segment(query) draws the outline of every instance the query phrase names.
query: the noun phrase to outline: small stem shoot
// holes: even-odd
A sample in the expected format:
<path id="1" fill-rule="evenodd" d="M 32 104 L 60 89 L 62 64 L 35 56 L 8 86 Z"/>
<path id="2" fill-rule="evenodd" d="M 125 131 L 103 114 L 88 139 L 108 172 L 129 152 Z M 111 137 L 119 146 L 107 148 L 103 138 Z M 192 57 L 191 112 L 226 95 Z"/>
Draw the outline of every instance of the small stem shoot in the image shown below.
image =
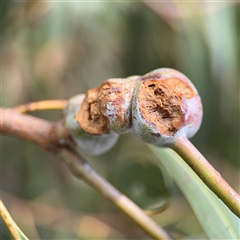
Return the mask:
<path id="1" fill-rule="evenodd" d="M 177 152 L 193 170 L 210 189 L 223 201 L 234 214 L 240 217 L 240 197 L 230 185 L 221 177 L 220 173 L 215 170 L 211 165 L 203 156 L 186 137 L 178 137 L 177 139 L 171 148 Z"/>
<path id="2" fill-rule="evenodd" d="M 46 110 L 61 110 L 65 108 L 68 102 L 67 100 L 46 100 L 44 101 L 34 102 L 26 104 L 21 105 L 14 108 L 13 109 L 21 113 L 25 113 L 37 111 Z"/>

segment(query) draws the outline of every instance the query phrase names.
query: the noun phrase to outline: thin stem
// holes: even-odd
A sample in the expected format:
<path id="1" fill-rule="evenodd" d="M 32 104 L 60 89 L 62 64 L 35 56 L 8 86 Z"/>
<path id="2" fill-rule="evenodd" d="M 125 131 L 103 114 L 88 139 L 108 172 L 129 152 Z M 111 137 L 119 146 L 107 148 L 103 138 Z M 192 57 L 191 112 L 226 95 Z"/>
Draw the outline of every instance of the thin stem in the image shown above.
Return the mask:
<path id="1" fill-rule="evenodd" d="M 56 132 L 56 124 L 33 116 L 20 114 L 20 113 L 14 110 L 10 109 L 4 109 L 0 108 L 0 114 L 1 118 L 0 125 L 0 133 L 9 135 L 21 138 L 39 145 L 46 150 L 51 151 L 58 147 L 58 143 L 59 137 Z"/>
<path id="2" fill-rule="evenodd" d="M 92 168 L 90 164 L 81 157 L 81 159 L 79 158 L 69 150 L 63 148 L 58 155 L 65 163 L 70 169 L 74 176 L 86 182 L 91 186 L 101 195 L 105 198 L 126 215 L 134 222 L 153 238 L 156 239 L 162 239 L 169 240 L 172 238 L 161 228 L 149 217 L 145 214 L 141 208 L 140 208 L 134 203 L 119 191 L 103 178 Z"/>
<path id="3" fill-rule="evenodd" d="M 12 218 L 7 209 L 3 203 L 1 199 L 0 200 L 0 216 L 2 216 L 2 217 L 14 239 L 18 240 L 23 239 L 28 239 L 18 227 Z"/>
<path id="4" fill-rule="evenodd" d="M 21 113 L 25 113 L 30 112 L 44 110 L 61 110 L 65 108 L 67 104 L 68 101 L 66 100 L 46 100 L 44 101 L 34 102 L 18 106 L 14 108 L 13 109 Z"/>
<path id="5" fill-rule="evenodd" d="M 125 214 L 148 234 L 155 239 L 164 239 L 168 240 L 171 239 L 168 234 L 149 217 L 135 204 L 116 189 L 96 172 L 85 160 L 75 155 L 64 143 L 60 144 L 61 140 L 67 138 L 68 134 L 66 130 L 64 130 L 64 125 L 61 125 L 62 122 L 57 123 L 53 123 L 31 116 L 21 114 L 14 110 L 8 109 L 0 109 L 0 114 L 1 118 L 0 125 L 0 134 L 5 134 L 21 138 L 39 145 L 48 151 L 55 154 L 63 160 L 77 178 L 83 180 L 91 186 L 101 195 L 111 202 L 116 207 Z"/>
<path id="6" fill-rule="evenodd" d="M 185 161 L 195 172 L 208 187 L 223 201 L 234 214 L 240 217 L 240 196 L 234 190 L 221 176 L 202 155 L 187 138 L 183 137 L 179 137 L 173 145 L 172 149 L 176 151 Z"/>

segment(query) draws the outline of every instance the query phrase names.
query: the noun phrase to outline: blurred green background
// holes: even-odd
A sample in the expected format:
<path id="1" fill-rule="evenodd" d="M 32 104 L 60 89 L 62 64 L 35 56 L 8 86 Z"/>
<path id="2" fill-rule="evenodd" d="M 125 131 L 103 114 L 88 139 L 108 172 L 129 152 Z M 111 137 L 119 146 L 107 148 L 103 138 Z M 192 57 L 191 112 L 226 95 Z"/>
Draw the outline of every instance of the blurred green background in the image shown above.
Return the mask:
<path id="1" fill-rule="evenodd" d="M 1 106 L 10 107 L 28 102 L 50 99 L 66 99 L 99 85 L 108 78 L 141 75 L 157 68 L 166 67 L 174 68 L 182 72 L 190 78 L 197 88 L 202 98 L 204 113 L 202 127 L 192 141 L 230 184 L 239 192 L 239 69 L 239 4 L 232 2 L 151 2 L 147 1 L 137 2 L 130 1 L 60 2 L 24 1 L 20 2 L 4 1 L 1 6 Z M 75 179 L 64 164 L 38 147 L 25 141 L 3 136 L 1 150 L 1 197 L 15 220 L 30 239 L 148 239 L 143 233 L 121 213 L 84 183 Z M 113 184 L 142 207 L 166 199 L 169 192 L 171 196 L 171 204 L 165 212 L 153 218 L 176 238 L 206 239 L 206 237 L 198 221 L 186 200 L 164 169 L 157 168 L 154 164 L 155 156 L 148 150 L 147 146 L 135 136 L 127 134 L 122 136 L 114 148 L 109 152 L 98 157 L 88 157 L 91 164 Z M 55 121 L 63 116 L 58 112 L 40 112 L 33 115 Z M 11 238 L 7 230 L 4 226 L 1 235 L 3 239 Z"/>

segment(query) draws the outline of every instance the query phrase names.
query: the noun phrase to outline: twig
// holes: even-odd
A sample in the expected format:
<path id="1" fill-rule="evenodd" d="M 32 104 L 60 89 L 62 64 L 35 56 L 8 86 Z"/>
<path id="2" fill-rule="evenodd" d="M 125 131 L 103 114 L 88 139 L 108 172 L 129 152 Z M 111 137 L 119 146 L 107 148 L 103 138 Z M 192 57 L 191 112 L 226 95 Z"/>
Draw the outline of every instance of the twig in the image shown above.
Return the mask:
<path id="1" fill-rule="evenodd" d="M 13 109 L 21 113 L 25 113 L 30 112 L 44 110 L 61 110 L 66 107 L 68 101 L 66 100 L 46 100 L 44 101 L 34 102 L 18 106 L 14 108 Z"/>
<path id="2" fill-rule="evenodd" d="M 70 169 L 74 176 L 78 178 L 78 179 L 82 179 L 95 189 L 96 191 L 129 217 L 133 221 L 147 233 L 155 239 L 171 239 L 169 235 L 162 229 L 149 217 L 144 213 L 142 209 L 121 193 L 108 182 L 103 178 L 93 169 L 89 163 L 82 158 L 82 159 L 77 158 L 72 152 L 66 149 L 62 149 L 58 154 L 58 155 L 66 164 Z"/>
<path id="3" fill-rule="evenodd" d="M 14 110 L 8 109 L 0 109 L 0 114 L 1 118 L 0 125 L 0 133 L 9 135 L 27 140 L 39 145 L 49 152 L 56 154 L 59 158 L 63 160 L 77 178 L 83 180 L 91 186 L 101 195 L 111 202 L 116 207 L 130 218 L 134 222 L 154 239 L 164 239 L 168 240 L 172 238 L 149 217 L 134 203 L 116 189 L 96 172 L 84 159 L 78 157 L 65 145 L 60 144 L 59 140 L 68 136 L 61 125 L 61 123 L 53 123 L 31 116 L 21 114 Z"/>
<path id="4" fill-rule="evenodd" d="M 6 134 L 26 140 L 34 143 L 39 145 L 46 150 L 50 151 L 54 151 L 58 147 L 58 143 L 59 137 L 56 132 L 56 124 L 50 122 L 42 119 L 37 118 L 33 116 L 25 115 L 21 114 L 14 110 L 10 109 L 4 109 L 0 108 L 0 115 L 1 119 L 0 124 L 0 128 L 1 134 Z"/>
<path id="5" fill-rule="evenodd" d="M 173 145 L 172 149 L 176 151 L 185 161 L 196 173 L 209 188 L 229 207 L 233 213 L 240 217 L 240 197 L 228 183 L 221 177 L 220 173 L 215 170 L 211 165 L 194 146 L 187 138 L 183 137 L 179 137 Z"/>
<path id="6" fill-rule="evenodd" d="M 14 221 L 9 213 L 7 209 L 3 203 L 1 199 L 0 200 L 0 214 L 5 222 L 8 228 L 15 240 L 19 240 L 23 239 L 27 240 L 28 239 L 19 228 Z"/>

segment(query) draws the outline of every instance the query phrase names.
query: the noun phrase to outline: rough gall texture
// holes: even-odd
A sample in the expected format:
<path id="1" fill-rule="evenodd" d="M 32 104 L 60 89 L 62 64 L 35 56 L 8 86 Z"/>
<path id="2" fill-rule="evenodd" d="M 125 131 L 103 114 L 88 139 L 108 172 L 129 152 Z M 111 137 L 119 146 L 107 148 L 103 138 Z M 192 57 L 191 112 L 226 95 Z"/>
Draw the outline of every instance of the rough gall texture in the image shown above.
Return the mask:
<path id="1" fill-rule="evenodd" d="M 111 86 L 111 91 L 106 100 L 106 116 L 108 117 L 109 121 L 109 129 L 120 134 L 123 133 L 130 131 L 132 124 L 131 107 L 134 89 L 139 82 L 139 76 L 134 76 L 124 79 L 109 79 L 108 81 Z M 119 90 L 117 93 L 113 92 L 112 89 L 115 89 L 115 86 L 117 86 Z"/>
<path id="2" fill-rule="evenodd" d="M 99 87 L 92 89 L 88 91 L 80 109 L 77 115 L 77 120 L 83 129 L 87 132 L 91 134 L 100 134 L 109 133 L 109 131 L 113 131 L 118 133 L 122 133 L 128 130 L 131 126 L 131 106 L 132 98 L 134 90 L 139 78 L 138 76 L 134 76 L 126 79 L 110 79 L 106 81 Z"/>
<path id="3" fill-rule="evenodd" d="M 113 132 L 120 134 L 128 132 L 134 132 L 140 136 L 142 140 L 160 146 L 170 146 L 178 136 L 192 137 L 200 127 L 202 119 L 202 107 L 201 100 L 195 87 L 185 75 L 173 69 L 167 68 L 162 68 L 153 71 L 143 76 L 135 76 L 124 79 L 110 79 L 106 81 L 99 87 L 88 91 L 78 112 L 76 118 L 82 129 L 88 134 L 95 135 L 109 134 Z"/>
<path id="4" fill-rule="evenodd" d="M 155 76 L 151 76 L 151 78 L 147 80 L 142 83 L 142 89 L 139 97 L 140 105 L 140 110 L 144 118 L 148 121 L 154 124 L 161 134 L 165 134 L 171 136 L 175 134 L 181 126 L 184 120 L 184 113 L 181 106 L 183 102 L 182 99 L 183 96 L 188 99 L 192 98 L 196 95 L 194 91 L 184 82 L 177 78 L 171 78 L 160 81 Z"/>
<path id="5" fill-rule="evenodd" d="M 76 150 L 82 154 L 95 155 L 99 155 L 104 153 L 110 150 L 116 143 L 119 137 L 119 135 L 115 133 L 96 135 L 89 134 L 84 131 L 79 124 L 76 119 L 76 115 L 85 97 L 85 95 L 84 94 L 80 94 L 69 99 L 67 107 L 64 110 L 65 121 L 65 125 L 73 139 L 70 143 Z"/>
<path id="6" fill-rule="evenodd" d="M 174 69 L 168 68 L 161 68 L 152 71 L 146 74 L 142 77 L 143 82 L 144 81 L 153 77 L 157 79 L 161 80 L 169 78 L 177 78 L 184 82 L 188 84 L 191 89 L 197 94 L 197 90 L 190 80 L 182 73 Z"/>
<path id="7" fill-rule="evenodd" d="M 177 70 L 166 68 L 162 68 L 153 71 L 143 76 L 142 81 L 135 90 L 132 105 L 133 127 L 134 131 L 141 137 L 141 139 L 149 143 L 159 146 L 170 146 L 180 136 L 184 136 L 188 138 L 192 137 L 200 127 L 202 119 L 202 105 L 201 100 L 195 87 L 188 78 Z"/>
<path id="8" fill-rule="evenodd" d="M 87 93 L 79 110 L 76 116 L 76 118 L 83 130 L 91 134 L 102 134 L 107 133 L 109 132 L 108 127 L 109 122 L 107 117 L 104 115 L 105 111 L 105 103 L 104 98 L 107 92 L 108 87 L 109 88 L 107 83 L 104 83 L 99 87 L 92 89 L 90 89 Z"/>

